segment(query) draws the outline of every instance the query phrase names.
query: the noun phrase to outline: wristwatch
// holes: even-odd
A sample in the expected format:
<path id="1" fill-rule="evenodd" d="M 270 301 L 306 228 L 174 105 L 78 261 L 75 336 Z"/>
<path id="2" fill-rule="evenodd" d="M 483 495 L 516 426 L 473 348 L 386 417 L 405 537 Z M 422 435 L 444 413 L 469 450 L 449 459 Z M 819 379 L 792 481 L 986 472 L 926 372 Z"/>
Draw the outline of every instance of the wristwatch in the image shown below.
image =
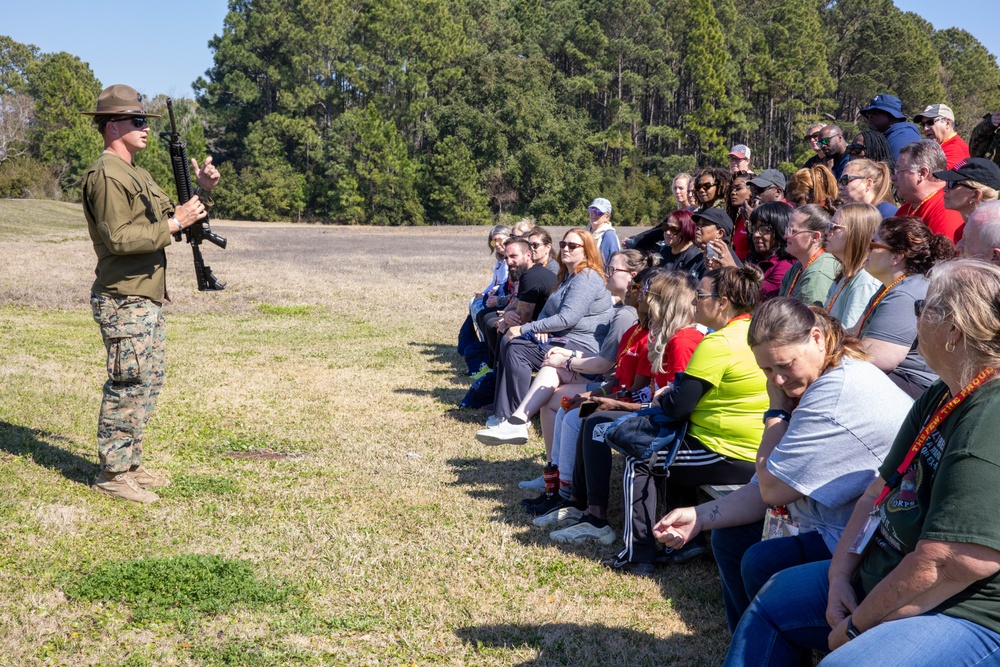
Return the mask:
<path id="1" fill-rule="evenodd" d="M 773 408 L 764 412 L 762 421 L 766 424 L 769 419 L 775 418 L 779 418 L 785 421 L 790 421 L 791 414 L 783 409 Z"/>
<path id="2" fill-rule="evenodd" d="M 851 616 L 847 616 L 847 624 L 846 633 L 848 640 L 852 640 L 857 638 L 862 633 L 854 626 L 853 621 Z"/>

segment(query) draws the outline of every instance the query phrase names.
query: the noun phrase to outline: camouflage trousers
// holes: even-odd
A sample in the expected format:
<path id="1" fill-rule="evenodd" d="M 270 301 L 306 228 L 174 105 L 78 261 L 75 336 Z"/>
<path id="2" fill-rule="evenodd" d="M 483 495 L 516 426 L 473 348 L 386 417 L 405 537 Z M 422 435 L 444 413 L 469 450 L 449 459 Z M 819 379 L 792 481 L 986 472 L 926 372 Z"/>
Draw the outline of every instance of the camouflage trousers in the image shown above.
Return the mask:
<path id="1" fill-rule="evenodd" d="M 118 298 L 105 295 L 92 295 L 91 302 L 94 320 L 98 323 L 107 353 L 107 380 L 104 386 L 97 432 L 98 447 L 101 469 L 108 472 L 123 472 L 142 463 L 142 442 L 144 430 L 154 409 L 164 379 L 166 334 L 162 306 L 147 298 L 135 296 Z"/>

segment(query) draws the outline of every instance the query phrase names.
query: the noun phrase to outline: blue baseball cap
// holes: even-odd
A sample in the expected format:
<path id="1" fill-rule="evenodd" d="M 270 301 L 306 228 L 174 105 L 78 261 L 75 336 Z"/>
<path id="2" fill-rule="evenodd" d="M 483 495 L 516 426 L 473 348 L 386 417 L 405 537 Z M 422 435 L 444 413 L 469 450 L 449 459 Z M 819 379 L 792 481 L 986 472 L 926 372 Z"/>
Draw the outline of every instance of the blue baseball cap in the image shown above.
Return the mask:
<path id="1" fill-rule="evenodd" d="M 899 120 L 905 120 L 906 116 L 902 112 L 901 100 L 895 96 L 883 94 L 879 94 L 874 97 L 868 107 L 861 110 L 861 115 L 867 115 L 870 111 L 880 110 L 890 115 Z"/>

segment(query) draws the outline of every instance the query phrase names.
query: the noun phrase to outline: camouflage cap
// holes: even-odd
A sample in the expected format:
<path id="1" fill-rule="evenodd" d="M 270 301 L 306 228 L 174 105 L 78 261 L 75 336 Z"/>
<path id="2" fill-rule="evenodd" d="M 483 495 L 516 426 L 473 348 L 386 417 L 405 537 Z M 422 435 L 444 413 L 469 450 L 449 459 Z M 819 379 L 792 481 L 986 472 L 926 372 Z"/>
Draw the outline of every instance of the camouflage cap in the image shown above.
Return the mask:
<path id="1" fill-rule="evenodd" d="M 104 89 L 98 97 L 96 111 L 92 112 L 80 112 L 84 115 L 97 116 L 126 116 L 160 118 L 159 114 L 147 113 L 142 102 L 142 97 L 135 89 L 123 84 L 115 84 Z"/>

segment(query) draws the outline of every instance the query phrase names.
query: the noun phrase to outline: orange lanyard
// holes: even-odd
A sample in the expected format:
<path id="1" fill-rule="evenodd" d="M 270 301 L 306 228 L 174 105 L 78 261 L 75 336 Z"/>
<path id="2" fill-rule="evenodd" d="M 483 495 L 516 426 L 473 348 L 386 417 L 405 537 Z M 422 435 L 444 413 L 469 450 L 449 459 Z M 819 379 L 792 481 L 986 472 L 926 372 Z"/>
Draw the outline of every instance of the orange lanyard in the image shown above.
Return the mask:
<path id="1" fill-rule="evenodd" d="M 868 318 L 877 306 L 889 291 L 903 280 L 908 275 L 904 274 L 887 286 L 883 287 L 875 297 L 872 302 L 868 307 L 860 320 L 860 325 L 858 329 L 858 334 L 859 336 Z"/>
<path id="2" fill-rule="evenodd" d="M 996 368 L 988 367 L 983 370 L 964 387 L 959 394 L 942 406 L 940 405 L 947 397 L 947 392 L 937 405 L 941 406 L 923 427 L 895 473 L 890 477 L 878 498 L 875 502 L 874 507 L 878 507 L 895 487 L 899 485 L 903 474 L 908 470 L 913 460 L 923 447 L 930 434 L 934 432 L 945 418 L 988 379 L 996 372 Z"/>
<path id="3" fill-rule="evenodd" d="M 842 292 L 850 281 L 850 279 L 846 279 L 841 285 L 834 296 L 831 298 L 825 306 L 825 309 L 829 312 L 838 299 Z"/>
<path id="4" fill-rule="evenodd" d="M 824 253 L 824 249 L 820 248 L 817 252 L 812 255 L 806 264 L 802 266 L 791 282 L 786 296 L 791 296 L 796 284 L 799 279 L 809 267 L 820 255 Z"/>

